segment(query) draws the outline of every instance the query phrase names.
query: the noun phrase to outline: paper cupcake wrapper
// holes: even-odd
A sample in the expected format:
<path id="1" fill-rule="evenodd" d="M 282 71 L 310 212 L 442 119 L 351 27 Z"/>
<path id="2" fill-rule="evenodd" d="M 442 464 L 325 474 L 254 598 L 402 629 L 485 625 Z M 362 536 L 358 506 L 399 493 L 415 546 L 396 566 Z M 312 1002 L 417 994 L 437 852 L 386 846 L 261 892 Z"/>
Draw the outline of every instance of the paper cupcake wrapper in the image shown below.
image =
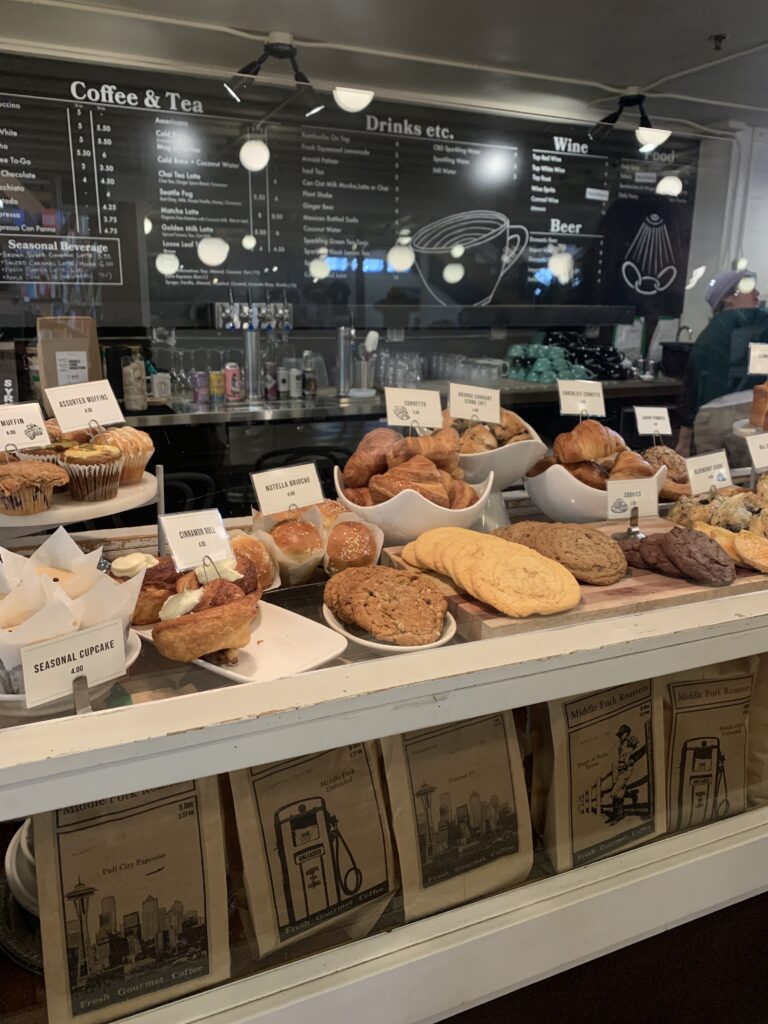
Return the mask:
<path id="1" fill-rule="evenodd" d="M 53 490 L 52 484 L 43 489 L 37 484 L 30 484 L 13 494 L 0 497 L 0 513 L 8 515 L 16 515 L 20 516 L 36 514 L 47 511 L 51 506 Z"/>
<path id="2" fill-rule="evenodd" d="M 120 476 L 120 486 L 134 485 L 141 482 L 145 468 L 154 453 L 154 449 L 153 451 L 124 455 L 124 461 Z"/>
<path id="3" fill-rule="evenodd" d="M 122 458 L 112 463 L 96 465 L 82 466 L 67 462 L 62 464 L 70 476 L 70 495 L 74 501 L 96 501 L 109 500 L 117 495 L 123 463 Z"/>

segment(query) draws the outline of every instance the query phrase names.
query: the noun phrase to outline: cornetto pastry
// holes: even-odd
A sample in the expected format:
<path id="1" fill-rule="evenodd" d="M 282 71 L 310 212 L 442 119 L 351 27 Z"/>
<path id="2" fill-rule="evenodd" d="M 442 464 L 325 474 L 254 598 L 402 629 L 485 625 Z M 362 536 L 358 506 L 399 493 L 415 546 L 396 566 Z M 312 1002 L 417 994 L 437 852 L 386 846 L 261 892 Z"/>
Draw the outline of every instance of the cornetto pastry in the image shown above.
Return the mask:
<path id="1" fill-rule="evenodd" d="M 415 455 L 406 461 L 393 467 L 385 473 L 373 476 L 369 482 L 370 494 L 375 504 L 380 504 L 405 490 L 413 490 L 441 507 L 448 508 L 450 504 L 449 497 L 441 481 L 439 472 L 434 462 L 422 455 Z"/>
<path id="2" fill-rule="evenodd" d="M 345 497 L 351 502 L 362 507 L 372 507 L 375 503 L 371 494 L 370 490 L 367 486 L 356 488 L 345 488 L 343 492 Z"/>
<path id="3" fill-rule="evenodd" d="M 609 477 L 609 471 L 599 463 L 595 461 L 586 461 L 564 465 L 564 468 L 572 475 L 583 483 L 596 489 L 606 490 Z"/>
<path id="4" fill-rule="evenodd" d="M 152 629 L 152 639 L 159 652 L 169 659 L 186 663 L 202 658 L 216 656 L 217 652 L 231 652 L 246 646 L 250 642 L 252 622 L 258 612 L 260 591 L 244 596 L 239 589 L 235 588 L 240 596 L 231 600 L 232 591 L 227 591 L 225 603 L 209 605 L 198 611 L 194 608 L 185 614 L 158 622 Z M 213 581 L 194 593 L 202 594 L 198 603 L 206 602 L 206 593 L 214 592 L 214 600 L 222 595 L 222 587 L 231 586 L 227 581 Z M 231 663 L 232 654 L 228 653 L 222 657 L 227 663 Z"/>
<path id="5" fill-rule="evenodd" d="M 619 453 L 610 471 L 609 478 L 613 480 L 626 480 L 654 477 L 655 469 L 640 455 L 627 449 Z"/>
<path id="6" fill-rule="evenodd" d="M 554 456 L 558 462 L 567 465 L 571 463 L 592 462 L 627 449 L 622 437 L 616 432 L 593 419 L 584 419 L 570 431 L 557 436 L 553 445 Z"/>
<path id="7" fill-rule="evenodd" d="M 621 549 L 614 540 L 592 527 L 570 524 L 531 522 L 527 521 L 495 530 L 492 534 L 508 541 L 529 547 L 565 566 L 580 582 L 601 586 L 612 585 L 624 577 L 627 570 L 627 562 Z"/>
<path id="8" fill-rule="evenodd" d="M 396 431 L 389 428 L 376 428 L 365 435 L 352 455 L 347 462 L 342 474 L 345 489 L 350 488 L 366 487 L 372 475 L 383 473 L 387 468 L 387 453 L 402 439 L 402 435 Z"/>
<path id="9" fill-rule="evenodd" d="M 403 438 L 387 452 L 387 464 L 390 470 L 402 464 L 407 462 L 415 456 L 427 457 L 437 468 L 450 472 L 458 467 L 459 437 L 457 431 L 450 427 L 441 429 L 433 434 L 421 437 L 413 436 Z"/>
<path id="10" fill-rule="evenodd" d="M 543 456 L 527 471 L 526 476 L 531 477 L 537 476 L 543 473 L 552 466 L 556 464 L 556 459 L 552 456 Z"/>
<path id="11" fill-rule="evenodd" d="M 66 485 L 69 481 L 69 475 L 65 470 L 54 464 L 45 462 L 11 462 L 0 465 L 0 513 L 15 516 L 25 516 L 45 511 L 50 508 L 55 487 Z"/>

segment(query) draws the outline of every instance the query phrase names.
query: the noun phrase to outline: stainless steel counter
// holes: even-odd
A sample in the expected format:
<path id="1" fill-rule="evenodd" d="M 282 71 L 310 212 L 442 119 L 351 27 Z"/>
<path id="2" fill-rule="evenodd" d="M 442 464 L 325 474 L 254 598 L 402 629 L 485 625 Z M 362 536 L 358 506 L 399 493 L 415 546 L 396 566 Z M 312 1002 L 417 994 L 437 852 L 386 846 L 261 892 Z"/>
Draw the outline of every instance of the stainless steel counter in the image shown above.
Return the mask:
<path id="1" fill-rule="evenodd" d="M 321 395 L 314 401 L 292 400 L 246 404 L 233 403 L 216 410 L 191 408 L 172 412 L 128 414 L 128 423 L 139 428 L 172 426 L 269 422 L 312 421 L 375 418 L 384 414 L 385 406 L 382 392 L 373 398 L 360 400 L 340 398 L 328 389 L 328 393 Z M 603 382 L 606 401 L 631 399 L 641 403 L 661 396 L 674 397 L 680 391 L 681 381 L 671 378 L 659 377 L 651 381 L 632 380 Z M 504 380 L 500 384 L 505 406 L 515 408 L 522 405 L 535 405 L 557 402 L 558 391 L 556 386 L 516 380 Z M 429 381 L 419 385 L 425 389 L 438 390 L 447 401 L 448 381 Z"/>

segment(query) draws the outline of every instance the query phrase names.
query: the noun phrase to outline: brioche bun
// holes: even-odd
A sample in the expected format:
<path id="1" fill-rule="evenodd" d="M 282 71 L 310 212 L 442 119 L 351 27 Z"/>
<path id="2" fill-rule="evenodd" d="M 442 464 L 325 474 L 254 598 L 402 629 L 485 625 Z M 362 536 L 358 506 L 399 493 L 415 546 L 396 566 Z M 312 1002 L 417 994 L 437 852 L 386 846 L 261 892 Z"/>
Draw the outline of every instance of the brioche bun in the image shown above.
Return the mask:
<path id="1" fill-rule="evenodd" d="M 365 524 L 354 522 L 342 522 L 333 527 L 328 537 L 327 546 L 327 570 L 330 575 L 348 568 L 374 565 L 377 554 L 377 544 L 372 532 Z"/>
<path id="2" fill-rule="evenodd" d="M 276 525 L 271 534 L 273 540 L 287 560 L 300 564 L 320 555 L 323 550 L 323 542 L 318 531 L 314 525 L 303 521 L 289 521 Z"/>

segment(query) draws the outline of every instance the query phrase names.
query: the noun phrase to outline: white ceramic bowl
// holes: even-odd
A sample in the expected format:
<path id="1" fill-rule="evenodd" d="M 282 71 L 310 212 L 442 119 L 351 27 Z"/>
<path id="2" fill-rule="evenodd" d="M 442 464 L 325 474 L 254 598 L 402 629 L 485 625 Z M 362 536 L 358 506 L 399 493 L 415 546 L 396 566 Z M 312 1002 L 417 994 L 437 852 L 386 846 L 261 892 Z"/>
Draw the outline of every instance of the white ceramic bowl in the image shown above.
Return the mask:
<path id="1" fill-rule="evenodd" d="M 36 866 L 30 843 L 31 831 L 31 819 L 26 819 L 24 823 L 12 838 L 6 852 L 4 867 L 9 887 L 17 902 L 27 911 L 35 916 L 39 916 L 37 889 Z"/>
<path id="2" fill-rule="evenodd" d="M 585 484 L 577 479 L 561 465 L 555 464 L 537 476 L 524 478 L 525 488 L 534 504 L 553 521 L 577 523 L 583 523 L 605 521 L 608 517 L 607 493 Z M 666 467 L 661 467 L 654 477 L 659 492 L 666 479 L 667 471 Z"/>
<path id="3" fill-rule="evenodd" d="M 336 466 L 334 476 L 338 499 L 347 510 L 353 512 L 361 519 L 381 528 L 385 536 L 384 544 L 390 546 L 408 543 L 427 530 L 439 527 L 471 528 L 482 516 L 486 502 L 492 488 L 494 478 L 492 473 L 480 484 L 473 485 L 479 500 L 469 508 L 453 510 L 440 507 L 415 491 L 407 490 L 380 504 L 369 507 L 357 506 L 344 497 L 341 470 Z"/>
<path id="4" fill-rule="evenodd" d="M 491 472 L 494 476 L 494 490 L 503 491 L 522 478 L 527 471 L 542 457 L 546 454 L 546 446 L 532 428 L 527 426 L 534 440 L 511 443 L 487 452 L 459 455 L 459 466 L 464 471 L 466 483 L 474 484 L 485 480 Z"/>

